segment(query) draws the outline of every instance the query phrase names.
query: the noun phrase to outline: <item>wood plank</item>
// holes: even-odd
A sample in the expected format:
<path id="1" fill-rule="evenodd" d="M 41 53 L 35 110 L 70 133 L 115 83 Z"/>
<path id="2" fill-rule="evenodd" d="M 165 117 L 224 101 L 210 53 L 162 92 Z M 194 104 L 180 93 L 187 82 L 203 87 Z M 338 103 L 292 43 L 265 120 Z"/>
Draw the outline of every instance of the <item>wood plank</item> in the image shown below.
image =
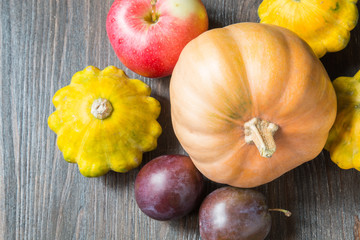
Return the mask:
<path id="1" fill-rule="evenodd" d="M 57 90 L 69 84 L 72 75 L 90 64 L 102 68 L 113 65 L 123 68 L 130 77 L 141 79 L 153 88 L 152 95 L 160 101 L 162 109 L 159 120 L 164 132 L 159 139 L 159 147 L 154 151 L 145 154 L 142 166 L 151 159 L 160 155 L 174 153 L 185 153 L 179 144 L 172 129 L 168 88 L 170 79 L 149 79 L 136 75 L 122 65 L 111 48 L 106 35 L 105 22 L 112 0 L 97 1 L 93 0 L 27 0 L 0 0 L 0 82 L 2 87 L 0 93 L 0 239 L 188 239 L 199 239 L 197 212 L 176 221 L 160 222 L 146 217 L 137 207 L 134 197 L 134 181 L 140 167 L 126 174 L 110 173 L 102 177 L 91 179 L 80 176 L 76 165 L 66 163 L 56 145 L 56 135 L 47 127 L 47 117 L 55 110 L 50 100 Z M 328 153 L 324 151 L 315 160 L 303 165 L 268 184 L 257 188 L 267 196 L 270 207 L 282 207 L 294 212 L 290 219 L 272 212 L 273 220 L 272 231 L 267 239 L 353 239 L 354 217 L 360 213 L 360 196 L 359 191 L 360 173 L 354 170 L 342 170 L 330 161 Z M 257 8 L 261 1 L 247 0 L 203 0 L 209 15 L 211 29 L 243 21 L 258 21 Z M 352 32 L 349 46 L 341 52 L 328 54 L 322 60 L 332 79 L 342 75 L 352 76 L 360 67 L 360 26 Z M 206 188 L 207 194 L 221 185 L 207 181 Z"/>

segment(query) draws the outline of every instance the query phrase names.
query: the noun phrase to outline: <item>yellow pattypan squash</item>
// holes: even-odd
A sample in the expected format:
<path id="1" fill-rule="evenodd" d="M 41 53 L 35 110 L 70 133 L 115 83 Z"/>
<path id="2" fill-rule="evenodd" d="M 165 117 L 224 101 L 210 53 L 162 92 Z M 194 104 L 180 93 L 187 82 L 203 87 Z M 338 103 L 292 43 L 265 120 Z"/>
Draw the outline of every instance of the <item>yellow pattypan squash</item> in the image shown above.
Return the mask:
<path id="1" fill-rule="evenodd" d="M 259 17 L 262 23 L 268 23 L 284 27 L 289 29 L 296 33 L 310 45 L 316 55 L 320 58 L 327 52 L 334 52 L 342 50 L 348 44 L 350 37 L 350 31 L 356 26 L 358 19 L 358 11 L 356 6 L 357 0 L 264 0 L 260 5 L 258 11 Z"/>
<path id="2" fill-rule="evenodd" d="M 334 124 L 331 130 L 325 147 L 330 153 L 331 158 L 340 168 L 345 169 L 355 168 L 360 171 L 360 71 L 353 77 L 340 77 L 334 80 L 333 83 L 337 96 L 338 108 L 337 116 Z"/>
<path id="3" fill-rule="evenodd" d="M 51 114 L 48 120 L 48 125 L 57 135 L 57 145 L 62 152 L 65 160 L 72 163 L 77 163 L 82 174 L 87 177 L 96 177 L 104 174 L 111 170 L 118 172 L 125 172 L 138 166 L 141 162 L 143 152 L 155 149 L 157 145 L 157 139 L 162 130 L 159 124 L 156 120 L 160 113 L 161 106 L 157 100 L 149 96 L 151 91 L 150 87 L 138 79 L 129 79 L 121 69 L 110 66 L 101 71 L 93 66 L 89 66 L 82 71 L 78 72 L 72 77 L 71 84 L 57 91 L 53 98 L 53 103 L 56 108 L 55 112 Z"/>

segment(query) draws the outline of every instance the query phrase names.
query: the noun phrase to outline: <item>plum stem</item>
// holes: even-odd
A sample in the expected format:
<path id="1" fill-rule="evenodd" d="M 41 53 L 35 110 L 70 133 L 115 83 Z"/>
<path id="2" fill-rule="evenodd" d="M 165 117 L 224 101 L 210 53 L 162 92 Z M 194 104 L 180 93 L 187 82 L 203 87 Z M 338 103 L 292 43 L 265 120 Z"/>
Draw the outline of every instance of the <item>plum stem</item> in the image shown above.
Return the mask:
<path id="1" fill-rule="evenodd" d="M 154 23 L 156 23 L 158 19 L 157 20 L 156 11 L 156 6 L 157 0 L 151 0 L 151 8 L 152 6 L 151 13 L 151 21 Z"/>
<path id="2" fill-rule="evenodd" d="M 269 211 L 273 211 L 280 212 L 285 213 L 283 214 L 287 217 L 289 217 L 293 214 L 289 211 L 284 209 L 280 209 L 274 208 L 276 209 L 269 209 Z"/>

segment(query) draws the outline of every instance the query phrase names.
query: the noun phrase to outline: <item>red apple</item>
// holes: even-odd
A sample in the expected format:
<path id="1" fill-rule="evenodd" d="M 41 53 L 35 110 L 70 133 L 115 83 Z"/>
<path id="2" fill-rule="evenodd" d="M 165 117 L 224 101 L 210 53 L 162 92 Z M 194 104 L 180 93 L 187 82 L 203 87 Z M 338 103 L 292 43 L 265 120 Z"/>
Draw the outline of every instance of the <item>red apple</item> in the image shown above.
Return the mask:
<path id="1" fill-rule="evenodd" d="M 143 76 L 154 78 L 167 76 L 171 74 L 181 52 L 187 43 L 208 29 L 208 19 L 206 10 L 201 0 L 115 0 L 111 7 L 107 17 L 106 26 L 107 32 L 110 42 L 121 62 L 131 70 Z"/>

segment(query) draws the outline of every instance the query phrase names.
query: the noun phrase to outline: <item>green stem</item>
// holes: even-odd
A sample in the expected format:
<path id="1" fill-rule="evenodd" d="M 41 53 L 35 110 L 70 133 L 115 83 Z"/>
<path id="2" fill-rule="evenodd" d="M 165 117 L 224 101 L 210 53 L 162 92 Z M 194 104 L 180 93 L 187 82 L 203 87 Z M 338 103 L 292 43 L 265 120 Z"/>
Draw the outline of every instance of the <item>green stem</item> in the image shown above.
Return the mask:
<path id="1" fill-rule="evenodd" d="M 157 20 L 156 11 L 156 4 L 157 0 L 151 0 L 151 7 L 152 5 L 151 14 L 151 21 L 154 23 L 156 23 L 158 19 Z"/>

